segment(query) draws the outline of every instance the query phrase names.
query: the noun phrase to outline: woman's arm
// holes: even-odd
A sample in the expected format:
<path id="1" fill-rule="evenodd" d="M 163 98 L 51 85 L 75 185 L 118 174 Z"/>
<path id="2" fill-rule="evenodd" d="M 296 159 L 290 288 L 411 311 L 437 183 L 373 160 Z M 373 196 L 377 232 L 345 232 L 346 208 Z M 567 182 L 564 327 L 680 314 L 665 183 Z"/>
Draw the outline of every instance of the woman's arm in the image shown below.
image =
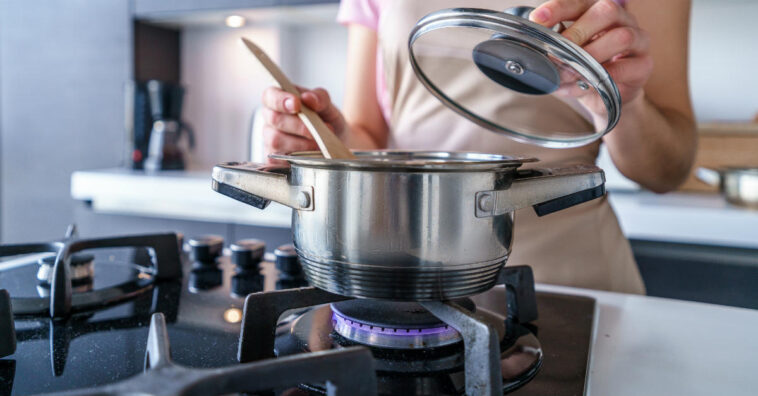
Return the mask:
<path id="1" fill-rule="evenodd" d="M 343 139 L 350 148 L 359 149 L 377 149 L 386 148 L 389 130 L 377 99 L 376 82 L 376 64 L 377 36 L 375 31 L 358 24 L 350 24 L 348 30 L 348 44 L 345 100 L 343 106 L 343 113 L 350 130 L 344 135 Z"/>
<path id="2" fill-rule="evenodd" d="M 536 8 L 532 20 L 541 9 L 547 9 L 547 19 L 538 21 L 550 27 L 558 21 L 571 20 L 576 22 L 562 34 L 581 45 L 604 65 L 616 82 L 622 95 L 623 107 L 620 123 L 602 139 L 607 145 L 613 162 L 623 174 L 654 192 L 666 192 L 674 189 L 685 180 L 693 163 L 696 146 L 696 136 L 687 80 L 688 35 L 690 8 L 690 0 L 630 0 L 625 10 L 610 0 L 551 0 Z"/>
<path id="3" fill-rule="evenodd" d="M 642 29 L 650 33 L 650 54 L 654 61 L 653 72 L 644 87 L 644 94 L 631 103 L 625 104 L 620 122 L 616 128 L 604 138 L 614 163 L 622 173 L 649 189 L 658 192 L 664 192 L 672 190 L 685 181 L 693 164 L 697 142 L 693 110 L 691 106 L 688 83 L 688 36 L 690 13 L 690 0 L 655 1 L 651 0 L 631 0 L 626 8 L 637 18 Z"/>

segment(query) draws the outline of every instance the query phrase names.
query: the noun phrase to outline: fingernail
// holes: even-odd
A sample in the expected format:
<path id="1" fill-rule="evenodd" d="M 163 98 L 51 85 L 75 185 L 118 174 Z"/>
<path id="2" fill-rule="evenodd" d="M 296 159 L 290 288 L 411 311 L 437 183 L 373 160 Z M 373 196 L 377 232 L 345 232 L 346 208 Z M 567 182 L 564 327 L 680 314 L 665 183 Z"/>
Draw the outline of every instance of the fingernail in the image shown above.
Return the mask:
<path id="1" fill-rule="evenodd" d="M 295 104 L 293 99 L 291 98 L 286 98 L 284 104 L 285 109 L 291 112 L 294 112 L 295 110 Z"/>
<path id="2" fill-rule="evenodd" d="M 535 22 L 539 23 L 543 23 L 549 20 L 550 16 L 550 10 L 546 8 L 540 8 L 531 13 L 530 18 Z"/>

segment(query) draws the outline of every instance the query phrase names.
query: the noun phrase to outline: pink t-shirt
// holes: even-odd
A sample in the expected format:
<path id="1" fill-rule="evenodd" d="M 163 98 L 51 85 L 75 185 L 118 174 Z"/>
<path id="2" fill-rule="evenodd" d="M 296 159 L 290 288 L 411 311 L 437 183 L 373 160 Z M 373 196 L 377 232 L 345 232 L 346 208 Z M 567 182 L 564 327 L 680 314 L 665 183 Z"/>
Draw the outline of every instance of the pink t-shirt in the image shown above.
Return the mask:
<path id="1" fill-rule="evenodd" d="M 337 21 L 341 24 L 345 25 L 354 24 L 359 24 L 372 30 L 377 31 L 382 8 L 386 2 L 381 0 L 341 0 L 340 7 L 338 12 Z M 376 83 L 377 99 L 386 122 L 389 124 L 391 115 L 389 94 L 386 87 L 381 51 L 377 50 L 376 69 Z"/>
<path id="2" fill-rule="evenodd" d="M 372 30 L 377 31 L 383 8 L 387 4 L 387 0 L 341 0 L 340 7 L 338 12 L 337 21 L 342 25 L 357 24 L 367 27 Z M 389 125 L 391 115 L 390 100 L 385 81 L 381 51 L 377 51 L 376 72 L 376 82 L 377 98 L 383 115 Z M 628 0 L 613 0 L 624 7 Z"/>

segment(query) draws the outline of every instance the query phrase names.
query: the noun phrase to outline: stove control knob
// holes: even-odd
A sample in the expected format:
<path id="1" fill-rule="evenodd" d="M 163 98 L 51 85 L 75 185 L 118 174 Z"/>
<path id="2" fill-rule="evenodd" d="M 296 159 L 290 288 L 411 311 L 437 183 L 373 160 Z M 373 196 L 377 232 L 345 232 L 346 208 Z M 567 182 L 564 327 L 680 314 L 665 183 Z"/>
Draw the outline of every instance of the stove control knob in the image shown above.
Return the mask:
<path id="1" fill-rule="evenodd" d="M 277 248 L 274 253 L 276 258 L 275 263 L 276 268 L 280 271 L 282 277 L 286 277 L 293 278 L 302 276 L 302 268 L 296 251 L 293 245 L 282 245 Z"/>
<path id="2" fill-rule="evenodd" d="M 215 264 L 215 260 L 221 255 L 223 247 L 223 240 L 222 236 L 212 235 L 203 236 L 192 238 L 188 240 L 187 244 L 189 248 L 190 258 L 193 262 L 208 263 Z"/>
<path id="3" fill-rule="evenodd" d="M 255 239 L 244 239 L 236 242 L 230 245 L 231 257 L 233 263 L 242 271 L 256 270 L 263 257 L 266 245 L 263 241 Z"/>

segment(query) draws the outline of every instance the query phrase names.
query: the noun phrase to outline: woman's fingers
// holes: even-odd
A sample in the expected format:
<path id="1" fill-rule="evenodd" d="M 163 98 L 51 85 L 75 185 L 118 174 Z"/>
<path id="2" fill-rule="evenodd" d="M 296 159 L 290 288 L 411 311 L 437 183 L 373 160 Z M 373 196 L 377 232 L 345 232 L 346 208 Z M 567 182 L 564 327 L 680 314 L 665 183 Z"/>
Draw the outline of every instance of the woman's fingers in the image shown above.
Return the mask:
<path id="1" fill-rule="evenodd" d="M 322 88 L 316 88 L 312 90 L 302 90 L 301 96 L 303 103 L 311 109 L 317 112 L 322 112 L 327 109 L 331 101 L 329 96 L 327 92 Z"/>
<path id="2" fill-rule="evenodd" d="M 592 6 L 597 0 L 549 0 L 533 10 L 530 15 L 530 20 L 544 26 L 551 27 L 560 22 L 567 21 L 571 21 L 575 20 Z"/>
<path id="3" fill-rule="evenodd" d="M 598 34 L 610 28 L 618 26 L 637 26 L 635 19 L 619 5 L 611 0 L 600 0 L 595 3 L 561 34 L 580 46 L 585 44 Z"/>
<path id="4" fill-rule="evenodd" d="M 608 72 L 615 81 L 624 82 L 620 85 L 637 86 L 644 84 L 647 80 L 653 68 L 653 58 L 649 55 L 644 55 L 628 58 L 624 58 L 608 63 L 604 65 Z M 623 91 L 621 96 L 624 96 Z"/>
<path id="5" fill-rule="evenodd" d="M 272 110 L 264 107 L 263 114 L 264 119 L 268 125 L 282 132 L 300 136 L 308 139 L 312 139 L 311 135 L 304 124 L 297 115 L 284 113 Z"/>
<path id="6" fill-rule="evenodd" d="M 301 98 L 304 104 L 318 113 L 322 120 L 339 136 L 341 131 L 344 127 L 344 119 L 341 113 L 337 107 L 333 105 L 330 96 L 326 90 L 322 88 L 316 88 L 312 90 L 305 91 L 301 94 Z"/>
<path id="7" fill-rule="evenodd" d="M 284 133 L 271 126 L 267 125 L 263 128 L 264 142 L 267 148 L 266 152 L 273 153 L 289 153 L 297 151 L 301 151 L 318 150 L 318 146 L 314 141 L 300 136 Z"/>
<path id="8" fill-rule="evenodd" d="M 329 95 L 326 90 L 320 88 L 309 90 L 298 86 L 299 95 L 293 95 L 276 87 L 270 87 L 264 91 L 262 100 L 263 104 L 263 115 L 265 122 L 264 137 L 267 153 L 287 153 L 295 151 L 317 150 L 318 146 L 298 114 L 304 106 L 316 112 L 331 130 L 339 137 L 345 129 L 344 119 L 339 111 L 331 102 Z"/>
<path id="9" fill-rule="evenodd" d="M 644 54 L 648 52 L 649 44 L 649 35 L 643 30 L 631 27 L 618 27 L 610 30 L 600 37 L 585 46 L 584 49 L 599 62 L 603 63 L 613 58 L 617 55 L 630 55 L 634 56 Z"/>
<path id="10" fill-rule="evenodd" d="M 289 93 L 279 88 L 273 86 L 268 88 L 263 92 L 262 103 L 266 108 L 280 112 L 295 114 L 300 111 L 300 105 L 301 107 L 300 99 L 295 95 Z"/>

